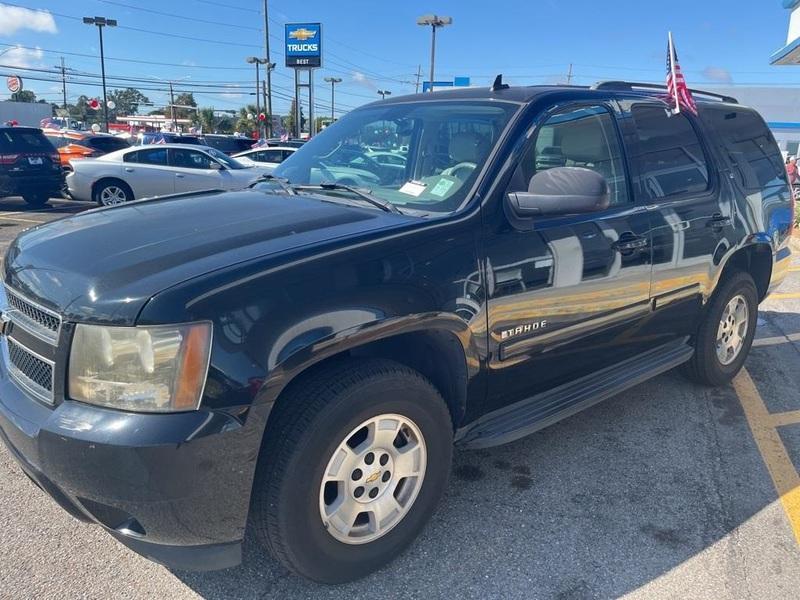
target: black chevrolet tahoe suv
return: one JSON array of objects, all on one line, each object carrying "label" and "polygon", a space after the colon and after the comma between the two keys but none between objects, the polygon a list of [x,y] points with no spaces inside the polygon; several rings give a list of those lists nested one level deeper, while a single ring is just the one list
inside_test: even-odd
[{"label": "black chevrolet tahoe suv", "polygon": [[[5,257],[0,372],[0,430],[2,439],[31,479],[74,517],[98,524],[123,544],[157,562],[179,569],[215,569],[237,565],[247,524],[270,554],[296,573],[328,584],[354,579],[381,567],[408,546],[424,526],[445,490],[454,446],[478,449],[518,439],[678,365],[699,384],[724,385],[740,370],[753,340],[759,303],[782,281],[789,265],[793,202],[779,149],[760,115],[730,99],[696,91],[699,115],[670,112],[664,91],[617,81],[586,87],[509,87],[499,80],[489,89],[464,89],[388,99],[352,111],[310,141],[265,179],[246,191],[184,194],[91,211],[30,229],[14,240]],[[400,160],[376,162],[377,151],[396,154]]]},{"label": "black chevrolet tahoe suv", "polygon": [[56,149],[39,128],[0,126],[0,198],[11,196],[22,196],[27,203],[33,206],[41,206],[47,203],[50,197],[60,197],[64,188],[65,178],[61,168],[60,158]]}]

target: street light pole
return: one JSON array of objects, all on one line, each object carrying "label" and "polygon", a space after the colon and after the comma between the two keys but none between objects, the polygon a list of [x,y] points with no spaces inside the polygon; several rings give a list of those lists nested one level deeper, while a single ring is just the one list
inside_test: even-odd
[{"label": "street light pole", "polygon": [[452,25],[452,17],[447,16],[429,15],[425,15],[417,19],[417,24],[423,26],[430,26],[432,30],[431,57],[430,76],[430,85],[429,92],[433,91],[435,59],[436,29],[448,25]]},{"label": "street light pole", "polygon": [[[265,58],[260,58],[253,56],[246,58],[246,62],[250,64],[255,64],[256,76],[256,86],[255,91],[257,114],[257,121],[261,111],[260,95],[261,93],[259,65],[266,65],[267,73],[268,77],[271,70],[275,67],[275,63],[271,63]],[[258,126],[259,138],[263,132],[260,123]]]},{"label": "street light pole", "polygon": [[264,29],[265,41],[265,54],[267,66],[266,82],[267,90],[265,102],[268,115],[267,133],[265,137],[269,138],[273,136],[272,125],[272,96],[271,73],[276,64],[270,62],[269,20],[268,13],[268,0],[264,0],[264,15],[265,25]]},{"label": "street light pole", "polygon": [[391,95],[392,92],[388,90],[377,90],[377,92],[380,96],[381,95],[382,100],[385,100],[385,98],[387,95]]},{"label": "street light pole", "polygon": [[342,78],[330,77],[325,77],[323,81],[331,83],[331,123],[333,123],[335,119],[335,85],[342,82]]},{"label": "street light pole", "polygon": [[103,108],[105,127],[105,132],[109,131],[107,96],[104,62],[103,28],[107,26],[112,27],[118,26],[116,19],[109,19],[105,17],[83,17],[83,23],[97,26],[99,33],[101,67],[101,71],[103,94]]}]

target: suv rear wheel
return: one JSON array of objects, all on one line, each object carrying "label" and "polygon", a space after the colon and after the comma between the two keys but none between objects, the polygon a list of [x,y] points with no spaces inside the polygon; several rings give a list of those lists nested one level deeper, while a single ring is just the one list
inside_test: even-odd
[{"label": "suv rear wheel", "polygon": [[256,535],[279,561],[296,573],[323,583],[339,583],[365,576],[393,559],[414,540],[433,512],[445,488],[452,458],[452,427],[450,414],[437,390],[419,373],[390,360],[344,360],[324,368],[287,393],[277,408],[262,449],[254,487],[252,519]]},{"label": "suv rear wheel", "polygon": [[756,287],[751,276],[743,272],[736,272],[721,283],[708,308],[695,340],[695,352],[691,360],[685,365],[685,371],[690,378],[700,383],[713,386],[723,385],[729,382],[741,369],[752,344],[756,326],[758,306],[758,297]]}]

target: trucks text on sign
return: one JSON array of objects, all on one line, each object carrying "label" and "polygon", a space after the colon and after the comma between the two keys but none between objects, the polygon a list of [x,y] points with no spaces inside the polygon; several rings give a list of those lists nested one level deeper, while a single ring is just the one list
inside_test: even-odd
[{"label": "trucks text on sign", "polygon": [[285,46],[286,66],[294,68],[316,68],[321,66],[321,23],[295,23],[285,25]]}]

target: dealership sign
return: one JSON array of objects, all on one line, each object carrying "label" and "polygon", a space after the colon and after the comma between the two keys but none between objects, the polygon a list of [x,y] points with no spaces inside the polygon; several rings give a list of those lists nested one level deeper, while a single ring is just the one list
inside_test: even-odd
[{"label": "dealership sign", "polygon": [[18,92],[23,89],[23,85],[22,80],[19,76],[12,75],[7,77],[7,86],[9,90],[13,93]]},{"label": "dealership sign", "polygon": [[285,25],[285,48],[286,66],[294,68],[316,68],[321,66],[321,23],[295,23]]}]

